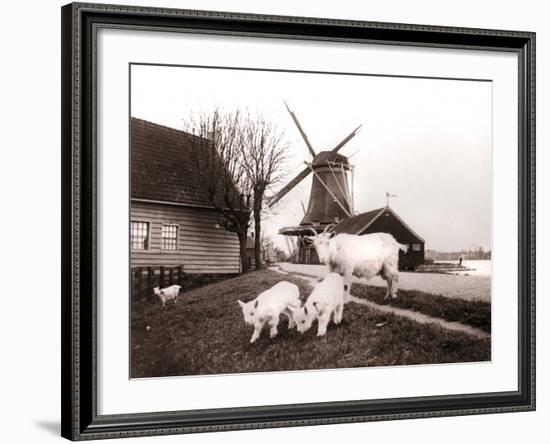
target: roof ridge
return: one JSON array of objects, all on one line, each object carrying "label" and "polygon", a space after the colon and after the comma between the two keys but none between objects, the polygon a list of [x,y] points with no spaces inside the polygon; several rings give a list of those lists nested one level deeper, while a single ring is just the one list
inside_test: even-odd
[{"label": "roof ridge", "polygon": [[377,213],[364,227],[354,234],[357,234],[365,230],[376,220],[377,220],[387,207],[381,207],[383,208],[372,210],[370,211],[373,213]]},{"label": "roof ridge", "polygon": [[387,209],[389,209],[392,214],[407,228],[413,235],[417,237],[420,241],[425,242],[425,240],[420,236],[407,224],[405,222],[395,211],[388,206],[387,205]]},{"label": "roof ridge", "polygon": [[[341,221],[335,226],[334,230],[342,229],[346,232],[355,234],[359,234],[366,231],[367,229],[387,211],[393,215],[397,220],[400,223],[416,238],[421,242],[425,242],[423,238],[416,233],[391,207],[387,206],[366,211],[355,215]],[[359,222],[363,224],[360,228],[356,228]],[[362,222],[364,218],[368,219],[366,223]]]}]

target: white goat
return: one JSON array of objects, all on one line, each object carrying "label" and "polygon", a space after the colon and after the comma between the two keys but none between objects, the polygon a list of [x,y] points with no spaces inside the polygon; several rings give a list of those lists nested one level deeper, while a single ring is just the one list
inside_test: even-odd
[{"label": "white goat", "polygon": [[327,264],[329,272],[336,272],[342,274],[344,279],[345,302],[349,302],[349,297],[353,275],[370,279],[379,274],[387,283],[387,291],[385,297],[397,297],[399,273],[398,271],[399,251],[407,252],[407,246],[398,243],[391,234],[381,232],[363,235],[354,235],[342,233],[334,236],[325,229],[324,233],[311,237],[321,263]]},{"label": "white goat", "polygon": [[328,324],[333,313],[334,323],[338,325],[342,321],[344,302],[344,285],[342,276],[337,273],[329,273],[321,282],[317,284],[302,308],[295,309],[291,309],[298,332],[303,333],[309,329],[313,323],[314,319],[318,319],[318,329],[317,336],[325,336]]},{"label": "white goat", "polygon": [[155,296],[158,296],[162,303],[162,307],[164,307],[166,303],[171,300],[174,300],[174,303],[176,303],[181,287],[180,285],[173,285],[162,289],[158,286],[153,289]]},{"label": "white goat", "polygon": [[261,331],[266,323],[270,326],[270,337],[274,338],[278,333],[277,329],[279,321],[280,314],[283,313],[288,317],[289,323],[289,329],[294,326],[292,315],[289,308],[300,306],[299,289],[297,285],[286,281],[281,281],[269,289],[263,292],[253,300],[246,303],[239,300],[238,301],[243,313],[245,323],[255,327],[250,343],[254,343],[259,338]]}]

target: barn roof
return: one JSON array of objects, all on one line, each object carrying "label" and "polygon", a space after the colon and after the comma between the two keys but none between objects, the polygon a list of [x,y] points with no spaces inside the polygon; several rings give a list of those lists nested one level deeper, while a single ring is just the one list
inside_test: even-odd
[{"label": "barn roof", "polygon": [[[197,143],[192,143],[197,136],[175,129],[136,118],[131,118],[131,198],[212,208],[214,206],[200,180],[200,172],[193,160],[192,149],[197,157]],[[219,193],[215,203],[219,206],[223,206],[221,193]],[[237,202],[237,193],[235,193],[235,202]]]},{"label": "barn roof", "polygon": [[345,219],[335,226],[333,230],[335,234],[343,233],[354,234],[361,234],[377,219],[387,211],[388,211],[411,233],[422,242],[425,240],[415,232],[389,207],[384,207],[356,215],[349,218]]},{"label": "barn roof", "polygon": [[381,208],[359,214],[343,220],[335,226],[334,230],[335,234],[343,233],[354,234],[359,234],[363,232],[380,214],[382,214],[385,208]]}]

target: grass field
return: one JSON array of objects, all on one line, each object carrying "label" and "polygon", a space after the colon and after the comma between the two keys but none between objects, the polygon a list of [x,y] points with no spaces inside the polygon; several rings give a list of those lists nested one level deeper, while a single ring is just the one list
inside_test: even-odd
[{"label": "grass field", "polygon": [[478,328],[489,333],[491,332],[491,304],[486,302],[474,300],[464,300],[455,298],[451,298],[413,290],[399,290],[398,297],[394,299],[390,298],[384,300],[386,289],[381,287],[369,286],[366,289],[364,285],[354,283],[352,286],[351,293],[360,298],[365,298],[381,305],[388,305],[420,312],[433,317],[437,317],[452,322],[458,322]]},{"label": "grass field", "polygon": [[[286,317],[279,325],[279,336],[271,341],[266,330],[255,344],[248,344],[253,328],[244,324],[237,299],[247,301],[283,278],[279,273],[265,270],[252,273],[184,293],[176,304],[169,304],[163,309],[159,303],[132,304],[131,347],[131,374],[132,378],[183,375],[232,373],[415,364],[485,361],[490,359],[490,340],[474,338],[465,334],[447,331],[436,325],[425,325],[397,316],[380,313],[359,304],[350,303],[345,306],[343,323],[336,328],[331,322],[326,337],[316,338],[316,325],[303,335],[287,328]],[[310,290],[308,284],[297,278],[283,277],[300,285],[301,294],[307,296]]]}]

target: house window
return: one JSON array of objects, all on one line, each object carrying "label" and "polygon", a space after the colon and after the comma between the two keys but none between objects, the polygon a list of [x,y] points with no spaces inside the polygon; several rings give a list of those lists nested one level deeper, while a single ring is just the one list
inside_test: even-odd
[{"label": "house window", "polygon": [[131,246],[132,250],[145,250],[149,249],[149,223],[145,222],[131,221]]},{"label": "house window", "polygon": [[412,250],[415,251],[421,251],[422,247],[420,243],[414,243],[416,244],[412,244]]},{"label": "house window", "polygon": [[162,228],[161,246],[162,250],[177,250],[177,241],[178,225],[163,225]]}]

